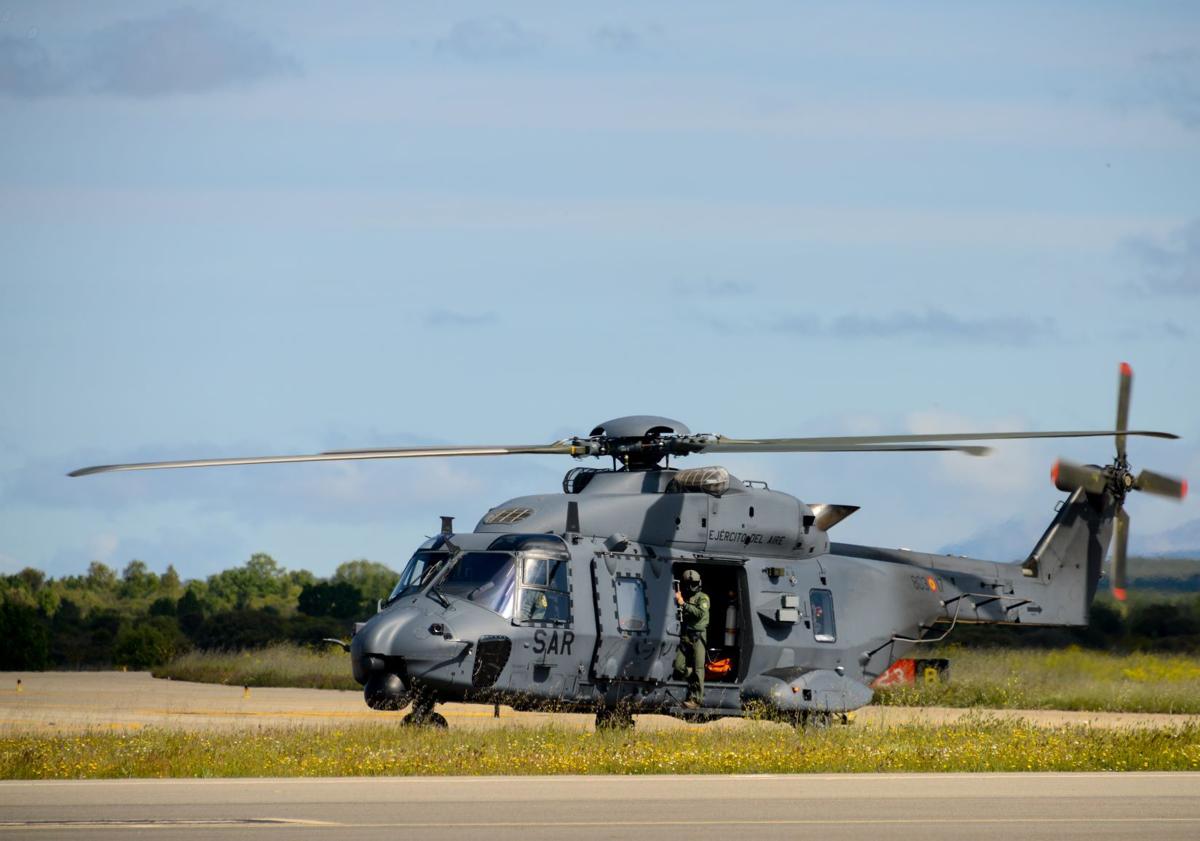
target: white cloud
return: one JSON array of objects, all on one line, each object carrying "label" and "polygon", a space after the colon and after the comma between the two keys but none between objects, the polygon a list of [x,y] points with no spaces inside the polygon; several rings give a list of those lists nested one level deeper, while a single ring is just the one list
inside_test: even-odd
[{"label": "white cloud", "polygon": [[[1053,459],[1047,461],[1038,444],[1023,439],[993,442],[978,442],[993,449],[986,457],[973,457],[954,452],[938,453],[931,456],[931,477],[936,481],[986,495],[990,500],[1005,499],[1014,500],[1039,475],[1048,472]],[[936,433],[1022,431],[1029,430],[1028,421],[1011,415],[986,419],[971,418],[942,410],[930,409],[909,414],[906,419],[909,430],[915,434],[932,434]]]},{"label": "white cloud", "polygon": [[101,533],[91,537],[88,542],[88,554],[90,559],[102,562],[108,562],[115,554],[120,543],[118,536],[112,533]]},{"label": "white cloud", "polygon": [[29,98],[49,95],[62,91],[64,84],[60,70],[54,63],[42,42],[35,37],[21,37],[5,36],[0,38],[0,92],[15,96]]},{"label": "white cloud", "polygon": [[475,62],[506,61],[532,55],[540,50],[544,39],[518,22],[508,18],[498,16],[486,18],[461,21],[453,25],[449,32],[437,45],[437,51]]},{"label": "white cloud", "polygon": [[184,7],[146,18],[121,20],[93,32],[86,39],[86,57],[68,67],[56,59],[38,38],[0,37],[0,91],[26,98],[84,92],[145,98],[181,94],[196,94],[252,84],[273,76],[297,74],[299,62],[276,49],[268,40],[211,12]]},{"label": "white cloud", "polygon": [[1023,315],[998,314],[979,316],[960,316],[936,307],[929,307],[922,311],[900,311],[879,315],[855,312],[824,318],[810,314],[777,318],[770,327],[777,332],[807,335],[818,333],[853,340],[876,340],[887,341],[899,338],[909,338],[925,342],[981,344],[1007,346],[1021,346],[1043,342],[1057,337],[1058,329],[1054,320],[1048,317],[1034,318]]},{"label": "white cloud", "polygon": [[740,238],[748,242],[779,241],[792,244],[922,246],[1000,246],[1006,249],[1043,248],[1072,253],[1082,249],[1108,249],[1135,228],[1165,234],[1177,221],[1177,215],[1131,214],[980,209],[947,211],[906,208],[854,207],[745,199],[699,200],[570,196],[538,198],[298,187],[286,191],[245,189],[195,189],[188,192],[121,189],[10,189],[0,209],[0,220],[12,224],[97,224],[117,217],[130,226],[154,224],[168,218],[178,225],[257,224],[265,219],[301,232],[353,226],[372,233],[446,231],[467,234],[526,232],[642,235],[651,230],[672,237],[682,234],[699,238]]},{"label": "white cloud", "polygon": [[[1152,294],[1183,296],[1200,295],[1200,218],[1159,237],[1145,236],[1130,237],[1123,242],[1124,250],[1133,257],[1140,266],[1142,277],[1141,287]],[[1176,331],[1186,329],[1175,324]]]},{"label": "white cloud", "polygon": [[1160,106],[1182,125],[1190,129],[1200,128],[1200,49],[1189,48],[1153,52],[1144,57],[1142,66],[1145,73],[1143,95],[1146,100]]},{"label": "white cloud", "polygon": [[19,561],[16,557],[4,552],[0,552],[0,574],[14,574],[30,565]]}]

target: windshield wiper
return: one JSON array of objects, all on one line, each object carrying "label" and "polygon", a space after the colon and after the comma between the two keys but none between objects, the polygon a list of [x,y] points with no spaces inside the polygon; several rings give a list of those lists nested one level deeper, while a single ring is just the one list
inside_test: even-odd
[{"label": "windshield wiper", "polygon": [[425,592],[441,604],[444,608],[448,608],[452,605],[440,589],[441,582],[446,577],[465,551],[451,542],[449,536],[445,536],[443,546],[447,548],[449,553],[447,558],[442,567],[435,576]]},{"label": "windshield wiper", "polygon": [[450,603],[443,593],[439,590],[439,585],[435,584],[429,589],[429,595],[441,604],[445,608],[450,608]]}]

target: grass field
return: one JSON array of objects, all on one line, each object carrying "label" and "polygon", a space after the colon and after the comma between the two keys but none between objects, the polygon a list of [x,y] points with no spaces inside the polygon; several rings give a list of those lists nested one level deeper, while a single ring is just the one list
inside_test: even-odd
[{"label": "grass field", "polygon": [[394,724],[318,729],[249,729],[232,735],[159,730],[131,733],[95,732],[74,736],[0,736],[0,779],[82,779],[86,778],[291,776],[632,774],[989,771],[1200,770],[1200,728],[1095,730],[1084,727],[1041,728],[1026,724],[972,717],[957,724],[942,726],[918,725],[797,731],[784,725],[762,723],[752,728],[729,729],[698,726],[682,732],[581,732],[559,728],[507,728],[483,731],[413,729]]},{"label": "grass field", "polygon": [[942,706],[1017,709],[1047,709],[1133,712],[1200,713],[1200,656],[1153,654],[1122,655],[1071,648],[1059,650],[973,650],[950,647],[928,654],[950,659],[950,678],[946,683],[931,685],[922,683],[910,688],[877,691],[875,703],[910,706]]},{"label": "grass field", "polygon": [[360,690],[360,686],[352,679],[348,655],[333,645],[317,650],[292,644],[277,644],[264,648],[238,652],[189,652],[152,671],[154,677],[241,686],[268,687],[289,687]]},{"label": "grass field", "polygon": [[[950,658],[950,680],[943,684],[877,692],[876,703],[907,706],[920,705],[1014,709],[1048,709],[1139,712],[1200,713],[1200,657],[1187,655],[1145,654],[1121,655],[1073,648],[1060,650],[1021,650],[967,649],[951,647],[921,654]],[[292,645],[278,645],[255,651],[223,653],[192,652],[154,671],[157,677],[233,685],[360,689],[350,676],[347,655],[334,647],[320,651]]]}]

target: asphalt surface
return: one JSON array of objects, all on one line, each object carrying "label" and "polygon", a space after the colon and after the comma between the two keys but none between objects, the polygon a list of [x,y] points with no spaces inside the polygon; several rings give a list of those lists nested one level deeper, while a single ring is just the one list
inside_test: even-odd
[{"label": "asphalt surface", "polygon": [[[368,710],[360,692],[277,688],[250,688],[153,679],[148,673],[94,672],[64,672],[24,673],[4,672],[0,674],[0,733],[66,733],[100,729],[131,730],[152,726],[188,730],[238,729],[267,726],[325,726],[355,722],[367,724],[402,718],[404,714]],[[1096,727],[1175,727],[1200,722],[1200,716],[1031,710],[973,710],[946,708],[867,707],[857,712],[853,727],[883,726],[909,722],[948,723],[969,715],[1022,719],[1040,725],[1078,724]],[[585,730],[593,726],[594,716],[514,711],[503,706],[497,719],[491,706],[447,703],[438,707],[453,727],[484,727],[551,724]],[[639,730],[675,729],[699,726],[656,714],[636,716]],[[707,728],[757,726],[750,722],[728,719],[702,726]]]},{"label": "asphalt surface", "polygon": [[764,838],[963,840],[1126,839],[1140,835],[1157,840],[1200,838],[1200,774],[1125,774],[1005,774],[644,777],[550,777],[192,780],[0,782],[0,837],[51,839],[105,838],[206,839],[277,838],[348,841],[363,839],[569,839],[581,841],[646,837],[701,839]]}]

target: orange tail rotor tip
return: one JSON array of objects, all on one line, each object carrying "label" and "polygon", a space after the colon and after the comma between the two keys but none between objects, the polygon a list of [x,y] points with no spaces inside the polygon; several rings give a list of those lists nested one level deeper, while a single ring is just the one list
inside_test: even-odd
[{"label": "orange tail rotor tip", "polygon": [[1185,479],[1181,479],[1181,490],[1180,499],[1182,500],[1186,498],[1188,493],[1188,481]]},{"label": "orange tail rotor tip", "polygon": [[1121,375],[1127,377],[1132,376],[1132,370],[1130,365],[1126,362],[1121,362],[1119,369]]},{"label": "orange tail rotor tip", "polygon": [[1057,485],[1060,461],[1056,460],[1053,464],[1050,471],[1050,475],[1053,483]]}]

